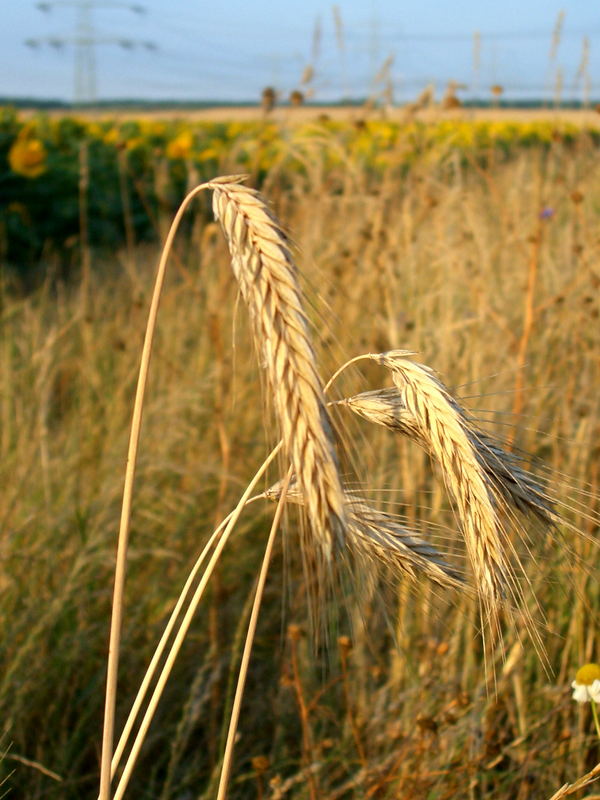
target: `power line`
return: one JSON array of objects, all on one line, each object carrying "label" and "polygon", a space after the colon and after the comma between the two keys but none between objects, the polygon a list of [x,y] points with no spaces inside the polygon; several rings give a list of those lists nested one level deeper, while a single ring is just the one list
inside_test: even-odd
[{"label": "power line", "polygon": [[51,36],[26,39],[25,44],[34,48],[47,44],[55,49],[60,49],[66,45],[73,45],[75,49],[74,76],[74,100],[76,104],[87,104],[95,102],[97,98],[97,85],[95,52],[96,46],[106,44],[115,44],[127,50],[140,46],[148,50],[156,50],[157,46],[154,42],[135,39],[128,37],[113,35],[100,35],[94,27],[93,18],[93,11],[99,8],[110,8],[127,9],[139,15],[146,12],[145,6],[137,3],[122,2],[118,0],[50,0],[46,2],[39,2],[35,5],[39,10],[49,13],[56,6],[71,6],[76,12],[74,32],[69,35]]},{"label": "power line", "polygon": [[[345,27],[344,34],[348,73],[340,66],[332,24],[319,33],[320,51],[316,70],[318,97],[351,94],[346,85],[350,80],[353,96],[371,91],[377,52],[396,54],[395,64],[388,77],[402,94],[430,83],[443,84],[448,82],[436,77],[449,68],[452,77],[469,86],[468,92],[477,94],[484,85],[501,84],[510,92],[546,91],[546,84],[522,83],[523,77],[533,71],[520,63],[526,49],[530,65],[534,58],[529,40],[551,41],[551,31],[535,24],[519,30],[504,28],[480,31],[476,36],[464,31],[426,32],[418,29],[411,33],[399,24],[380,25],[366,18],[361,25]],[[261,85],[272,84],[281,90],[297,83],[303,66],[310,60],[299,43],[299,36],[310,38],[308,28],[292,28],[287,20],[274,19],[271,27],[262,27],[232,48],[233,35],[247,29],[247,20],[229,20],[226,27],[209,17],[202,20],[192,13],[175,14],[172,7],[159,19],[154,35],[162,43],[157,58],[136,60],[128,76],[136,86],[164,88],[178,95],[198,93],[212,97],[223,95],[247,98],[256,95]],[[93,58],[101,44],[116,44],[125,51],[140,46],[154,50],[154,44],[117,36],[102,35],[94,29],[91,18],[95,9],[125,9],[141,14],[145,8],[132,0],[50,0],[36,4],[40,10],[49,11],[58,6],[69,6],[77,12],[72,36],[51,36],[27,41],[32,46],[46,45],[58,49],[73,45],[76,57],[76,102],[89,102],[96,97],[96,67]],[[561,38],[572,40],[561,56],[561,69],[579,73],[580,69],[573,61],[573,40],[583,29],[576,27],[561,29]],[[122,65],[114,57],[104,71],[119,75],[116,91],[136,92],[122,82]],[[590,48],[590,40],[600,33],[600,28],[589,26],[586,30],[586,53]],[[84,6],[88,9],[88,25],[80,25]],[[439,54],[441,42],[447,57],[440,63]],[[477,55],[469,57],[477,39]],[[538,56],[534,72],[541,69]],[[279,58],[275,77],[272,67]],[[429,71],[425,77],[419,77],[424,69]],[[447,58],[452,53],[452,65]],[[534,52],[539,56],[539,45]]]}]

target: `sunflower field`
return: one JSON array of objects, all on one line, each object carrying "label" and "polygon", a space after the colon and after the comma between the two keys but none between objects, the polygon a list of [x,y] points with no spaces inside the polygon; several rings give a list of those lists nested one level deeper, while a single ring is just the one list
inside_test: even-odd
[{"label": "sunflower field", "polygon": [[64,275],[78,259],[81,246],[112,250],[123,245],[160,240],[166,224],[190,187],[219,174],[248,173],[257,187],[306,178],[344,187],[353,178],[365,189],[364,183],[404,174],[415,164],[444,169],[482,165],[494,159],[505,159],[524,148],[551,148],[557,144],[595,146],[600,142],[600,130],[558,121],[515,122],[452,120],[394,122],[378,119],[335,121],[323,115],[310,122],[290,124],[267,119],[245,122],[192,122],[183,120],[87,118],[75,116],[24,115],[8,107],[0,110],[0,260],[22,278],[35,273],[49,259],[58,260]]}]

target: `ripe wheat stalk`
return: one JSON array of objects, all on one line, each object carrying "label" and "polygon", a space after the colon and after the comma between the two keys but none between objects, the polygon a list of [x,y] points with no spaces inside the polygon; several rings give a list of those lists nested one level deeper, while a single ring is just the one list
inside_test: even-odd
[{"label": "ripe wheat stalk", "polygon": [[258,193],[240,184],[240,176],[220,178],[197,187],[189,194],[178,211],[166,241],[158,268],[144,344],[131,430],[116,566],[110,640],[99,800],[108,800],[115,767],[112,762],[117,677],[125,572],[135,470],[146,384],[160,297],[169,253],[179,222],[192,199],[203,190],[212,189],[215,215],[220,221],[229,244],[233,269],[254,325],[256,341],[273,395],[281,429],[284,448],[303,490],[310,524],[319,553],[319,560],[331,561],[333,552],[345,543],[346,513],[331,425],[310,339],[295,267],[284,235],[279,225]]},{"label": "ripe wheat stalk", "polygon": [[[336,401],[371,421],[410,436],[429,451],[439,465],[456,509],[474,576],[474,588],[494,635],[498,612],[508,596],[518,604],[523,602],[513,564],[516,556],[503,528],[503,519],[512,513],[531,514],[544,524],[553,525],[558,518],[540,485],[496,442],[476,429],[470,418],[431,369],[410,360],[406,351],[361,355],[341,367],[324,388],[319,377],[297,273],[285,235],[263,198],[234,176],[215,179],[194,189],[179,208],[161,255],[144,344],[133,417],[115,577],[100,791],[100,800],[110,800],[112,780],[157,666],[180,612],[183,616],[142,722],[114,798],[122,797],[169,673],[217,561],[245,505],[263,497],[279,501],[255,600],[236,692],[236,702],[222,768],[218,797],[226,797],[239,707],[272,545],[284,502],[296,502],[305,508],[310,530],[303,538],[304,562],[330,566],[339,563],[382,564],[394,574],[428,578],[442,587],[469,591],[465,579],[424,536],[407,529],[394,515],[372,508],[365,499],[344,489],[336,452],[337,446],[325,398],[327,389],[342,370],[363,357],[373,359],[390,371],[395,386]],[[213,211],[221,224],[229,246],[233,270],[252,321],[255,340],[283,437],[250,483],[237,507],[215,532],[192,571],[139,692],[113,759],[112,746],[122,600],[135,468],[146,382],[159,302],[167,261],[179,221],[192,199],[205,190],[213,190]],[[261,495],[250,498],[251,491],[281,447],[289,477]],[[187,596],[211,547],[213,552],[190,601]]]},{"label": "ripe wheat stalk", "polygon": [[334,547],[344,547],[346,513],[331,424],[310,338],[295,267],[284,235],[277,221],[257,192],[238,183],[213,181],[213,209],[222,226],[230,248],[233,270],[252,319],[256,341],[268,379],[282,431],[282,437],[303,493],[311,525],[325,556],[329,561]]}]

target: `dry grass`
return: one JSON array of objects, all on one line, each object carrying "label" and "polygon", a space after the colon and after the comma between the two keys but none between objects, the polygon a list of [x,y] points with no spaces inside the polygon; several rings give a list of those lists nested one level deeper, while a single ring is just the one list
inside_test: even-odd
[{"label": "dry grass", "polygon": [[[559,530],[533,531],[521,559],[546,619],[540,631],[554,677],[545,674],[520,618],[500,617],[507,659],[495,651],[496,693],[484,671],[475,605],[467,596],[453,602],[428,582],[411,589],[402,578],[392,588],[386,623],[376,594],[361,593],[360,615],[346,597],[349,621],[341,614],[339,651],[324,659],[305,639],[306,590],[290,514],[287,560],[277,548],[250,670],[230,797],[308,797],[307,774],[319,796],[544,798],[586,771],[597,760],[585,709],[577,709],[569,698],[568,681],[576,665],[597,658],[598,425],[598,308],[597,166],[594,152],[566,150],[559,144],[545,155],[534,153],[483,171],[422,169],[377,183],[367,173],[333,174],[328,182],[270,183],[276,209],[302,246],[298,261],[311,295],[326,311],[327,324],[307,306],[317,359],[325,375],[351,354],[409,347],[441,374],[486,433],[534,455],[519,466],[537,471],[567,523]],[[27,798],[91,796],[97,784],[97,752],[111,569],[130,407],[150,283],[140,254],[125,276],[103,275],[97,264],[89,310],[83,316],[76,292],[48,290],[22,300],[5,297],[2,311],[0,512],[3,526],[2,678],[0,709],[16,760],[2,762],[14,792]],[[273,435],[264,426],[246,319],[240,313],[234,326],[235,289],[226,248],[211,223],[181,242],[164,297],[146,408],[133,521],[120,690],[123,699],[133,695],[192,557],[245,485]],[[193,624],[130,787],[133,797],[214,796],[212,778],[219,763],[222,709],[229,706],[230,688],[265,527],[261,510],[245,516],[219,568],[206,615]],[[359,492],[376,516],[378,532],[391,503],[425,539],[457,564],[462,554],[456,538],[433,537],[454,525],[443,486],[435,480],[425,454],[388,431],[357,419],[350,434],[358,453]],[[539,266],[532,301],[520,419],[511,419],[533,237]],[[339,379],[345,396],[381,386],[381,367],[367,364],[364,375]],[[281,647],[281,586],[286,586],[286,620],[295,624]],[[540,227],[539,211],[551,205],[556,213]]]}]

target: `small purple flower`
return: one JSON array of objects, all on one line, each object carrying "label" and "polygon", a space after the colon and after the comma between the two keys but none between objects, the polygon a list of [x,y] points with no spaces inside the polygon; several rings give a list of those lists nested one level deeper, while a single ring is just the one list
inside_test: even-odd
[{"label": "small purple flower", "polygon": [[540,219],[550,219],[554,216],[555,212],[555,210],[551,207],[545,207],[540,211],[539,215]]}]

